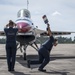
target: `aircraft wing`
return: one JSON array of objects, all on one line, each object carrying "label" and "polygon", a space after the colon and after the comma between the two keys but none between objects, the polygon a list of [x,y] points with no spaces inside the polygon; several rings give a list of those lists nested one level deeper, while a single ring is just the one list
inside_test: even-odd
[{"label": "aircraft wing", "polygon": [[[62,31],[52,31],[52,33],[54,36],[57,35],[70,35],[71,33],[75,33],[75,32]],[[36,34],[46,36],[48,36],[47,31],[39,29],[35,29],[36,33]]]},{"label": "aircraft wing", "polygon": [[[54,36],[57,35],[70,35],[71,33],[75,33],[75,32],[62,31],[52,31],[52,33]],[[35,29],[36,35],[39,35],[48,36],[47,31],[39,29]],[[4,31],[0,31],[0,36],[5,36],[5,32]]]},{"label": "aircraft wing", "polygon": [[0,36],[4,36],[5,34],[5,32],[4,31],[0,31]]}]

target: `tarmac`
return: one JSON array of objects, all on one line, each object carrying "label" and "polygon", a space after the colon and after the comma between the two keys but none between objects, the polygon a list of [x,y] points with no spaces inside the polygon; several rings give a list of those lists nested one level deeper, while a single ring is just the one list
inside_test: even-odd
[{"label": "tarmac", "polygon": [[[58,44],[58,46],[57,47],[53,47],[53,48],[50,54],[51,56],[50,55],[51,59],[50,62],[48,64],[45,68],[47,71],[48,72],[42,72],[38,71],[38,69],[39,65],[31,65],[31,68],[28,68],[27,65],[27,61],[23,59],[23,53],[21,53],[19,49],[17,52],[16,59],[15,67],[15,71],[13,72],[9,72],[7,68],[7,61],[6,57],[5,44],[0,44],[0,75],[75,75],[75,44]],[[38,55],[37,51],[32,48],[33,47],[28,46],[27,50],[26,51],[27,55],[27,59],[32,59],[30,60],[38,59]]]}]

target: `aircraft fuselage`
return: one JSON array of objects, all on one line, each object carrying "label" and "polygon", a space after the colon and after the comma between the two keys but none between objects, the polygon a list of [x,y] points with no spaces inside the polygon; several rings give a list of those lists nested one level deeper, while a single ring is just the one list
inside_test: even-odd
[{"label": "aircraft fuselage", "polygon": [[35,41],[35,29],[32,21],[30,17],[30,13],[27,9],[23,9],[19,11],[17,15],[18,15],[18,17],[16,21],[14,22],[16,23],[18,28],[17,41],[21,43],[28,43],[33,41],[34,39]]}]

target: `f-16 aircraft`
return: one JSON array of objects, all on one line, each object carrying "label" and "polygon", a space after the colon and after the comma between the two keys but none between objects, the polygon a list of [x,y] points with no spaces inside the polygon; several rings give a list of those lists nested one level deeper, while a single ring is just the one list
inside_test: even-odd
[{"label": "f-16 aircraft", "polygon": [[[18,49],[22,50],[20,51],[23,52],[24,58],[25,61],[26,59],[26,50],[28,46],[29,45],[33,47],[34,49],[38,50],[39,47],[38,46],[36,43],[36,40],[40,41],[39,40],[38,38],[37,40],[37,36],[38,34],[41,35],[47,35],[46,32],[46,31],[38,29],[39,28],[35,28],[33,23],[31,19],[30,11],[27,9],[22,9],[18,11],[17,16],[17,20],[14,22],[16,23],[18,28],[17,38],[16,42],[17,40],[17,49]],[[52,31],[52,34],[55,35],[64,35],[71,34],[71,32],[62,32],[56,31]],[[0,35],[5,35],[4,31],[0,31]]]}]

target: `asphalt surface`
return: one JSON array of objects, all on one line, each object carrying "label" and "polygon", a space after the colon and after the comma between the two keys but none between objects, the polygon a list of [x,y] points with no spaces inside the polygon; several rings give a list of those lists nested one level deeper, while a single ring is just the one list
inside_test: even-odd
[{"label": "asphalt surface", "polygon": [[[58,46],[57,47],[53,47],[52,51],[51,52],[51,60],[47,66],[44,68],[48,71],[46,72],[42,72],[38,71],[38,69],[39,65],[31,65],[31,68],[28,68],[27,65],[27,61],[25,60],[23,60],[23,55],[20,51],[20,50],[17,51],[16,60],[15,67],[15,71],[13,72],[8,72],[7,65],[6,55],[5,46],[6,45],[2,44],[4,45],[0,44],[0,75],[75,75],[75,44],[58,44]],[[38,55],[37,51],[36,51],[31,47],[29,46],[26,51],[27,55],[27,59],[32,59],[30,60],[38,59]]]}]

